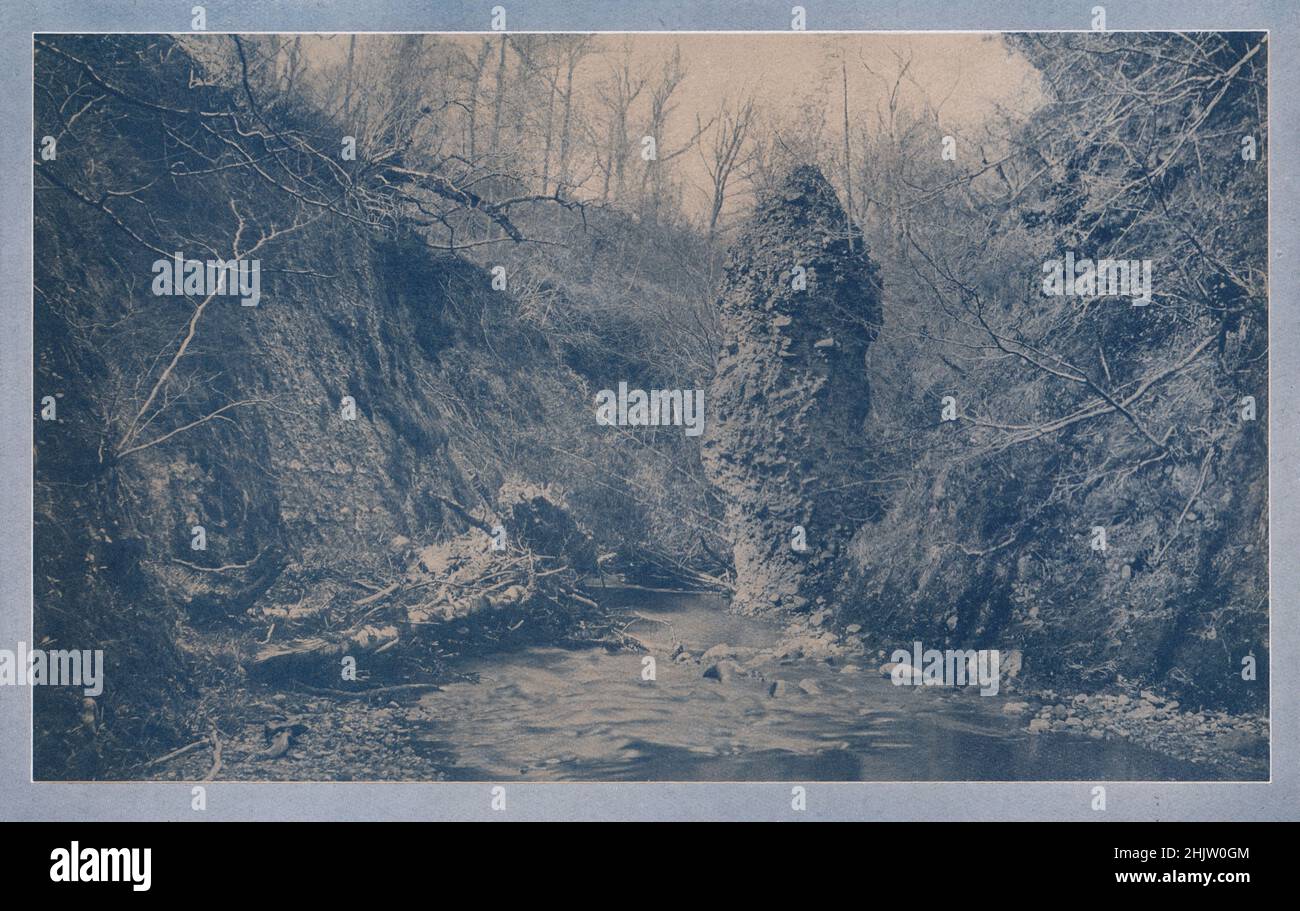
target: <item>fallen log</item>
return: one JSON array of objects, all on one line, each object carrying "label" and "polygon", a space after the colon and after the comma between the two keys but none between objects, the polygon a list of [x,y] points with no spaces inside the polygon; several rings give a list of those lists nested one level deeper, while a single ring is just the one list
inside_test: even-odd
[{"label": "fallen log", "polygon": [[[599,572],[595,545],[569,514],[561,499],[544,489],[516,484],[499,491],[496,513],[483,520],[446,496],[438,498],[472,527],[468,530],[417,549],[402,572],[392,581],[339,597],[313,592],[312,604],[321,610],[301,619],[312,621],[280,631],[281,641],[253,643],[244,665],[251,678],[274,679],[296,678],[300,682],[330,687],[339,680],[340,657],[355,656],[376,683],[385,675],[408,680],[414,668],[436,675],[451,656],[494,649],[515,635],[564,641],[585,618],[595,620],[595,628],[604,628],[604,609],[577,589],[583,572]],[[507,529],[503,549],[479,533],[498,522]],[[348,632],[331,631],[328,621],[337,624],[341,612]],[[289,608],[284,619],[290,624],[298,611]]]},{"label": "fallen log", "polygon": [[372,603],[385,597],[398,589],[401,584],[400,580],[394,582],[374,593],[368,596],[353,602],[353,606],[363,606]]},{"label": "fallen log", "polygon": [[394,643],[399,637],[397,626],[366,626],[337,638],[311,637],[264,645],[244,664],[251,678],[279,677],[287,674],[292,675],[305,671],[318,675],[324,672],[337,673],[337,665],[332,661],[346,655],[374,654]]}]

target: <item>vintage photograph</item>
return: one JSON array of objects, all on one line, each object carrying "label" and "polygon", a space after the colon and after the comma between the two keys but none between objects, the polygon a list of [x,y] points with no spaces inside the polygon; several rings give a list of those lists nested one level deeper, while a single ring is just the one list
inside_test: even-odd
[{"label": "vintage photograph", "polygon": [[1262,31],[533,33],[34,34],[33,39],[33,634],[0,650],[0,683],[32,686],[36,781],[862,781],[1266,781],[1270,778],[1268,34]]}]

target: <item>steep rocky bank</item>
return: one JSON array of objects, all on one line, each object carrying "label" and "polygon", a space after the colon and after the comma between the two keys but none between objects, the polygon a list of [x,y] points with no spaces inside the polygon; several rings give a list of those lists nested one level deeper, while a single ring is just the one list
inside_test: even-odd
[{"label": "steep rocky bank", "polygon": [[[503,556],[518,556],[508,505],[498,513],[497,494],[508,481],[554,482],[554,454],[520,442],[543,428],[578,425],[587,408],[585,384],[551,352],[545,336],[520,318],[509,293],[493,289],[489,271],[432,248],[409,226],[379,231],[337,213],[312,210],[287,229],[296,202],[248,167],[207,168],[223,145],[157,154],[159,131],[204,130],[204,114],[168,113],[133,99],[166,99],[172,110],[243,110],[238,92],[188,82],[198,64],[165,38],[123,37],[119,56],[102,41],[69,38],[38,55],[39,80],[52,98],[86,78],[81,55],[103,56],[96,74],[116,87],[81,124],[94,142],[65,137],[58,160],[41,165],[36,202],[36,397],[58,402],[53,420],[35,419],[36,640],[104,648],[108,685],[91,708],[63,689],[37,691],[37,777],[96,776],[159,753],[208,728],[203,699],[237,685],[247,657],[298,632],[350,627],[369,606],[365,600],[403,575],[424,547],[472,531],[488,546],[473,517],[498,517],[506,527]],[[220,296],[195,314],[199,299],[151,295],[152,266],[162,249],[202,258],[241,237],[247,247],[258,236],[276,235],[258,250],[262,289],[256,307]],[[140,187],[128,214],[113,221],[76,184],[94,180]],[[162,64],[111,69],[107,63],[163,46]],[[58,113],[41,100],[37,118],[58,123]],[[193,339],[166,371],[188,324]],[[92,116],[113,124],[112,132],[94,133]]]}]

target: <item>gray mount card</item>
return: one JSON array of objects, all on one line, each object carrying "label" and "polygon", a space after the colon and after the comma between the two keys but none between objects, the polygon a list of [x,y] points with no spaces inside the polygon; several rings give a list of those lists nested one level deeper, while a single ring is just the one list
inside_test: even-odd
[{"label": "gray mount card", "polygon": [[1296,289],[1269,280],[1276,259],[1295,246],[1296,105],[1298,12],[1286,2],[1072,4],[688,3],[316,3],[308,6],[223,2],[6,5],[1,260],[6,285],[0,561],[0,815],[8,819],[724,819],[1001,819],[1295,819],[1297,806],[1296,653]]}]

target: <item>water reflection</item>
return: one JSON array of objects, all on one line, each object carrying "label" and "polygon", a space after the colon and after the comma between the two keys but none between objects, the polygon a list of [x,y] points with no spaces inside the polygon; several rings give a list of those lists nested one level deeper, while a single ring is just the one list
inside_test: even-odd
[{"label": "water reflection", "polygon": [[[644,618],[631,629],[658,657],[656,682],[641,681],[641,655],[539,648],[469,662],[460,669],[481,675],[477,684],[455,684],[422,700],[431,722],[422,747],[453,758],[450,777],[462,780],[892,780],[1205,780],[1207,771],[1122,741],[1063,734],[1028,734],[1000,710],[1007,699],[939,688],[896,687],[867,668],[853,674],[810,658],[770,669],[767,681],[739,678],[722,682],[702,678],[698,663],[675,663],[667,657],[678,640],[695,654],[718,643],[762,647],[776,643],[780,630],[772,625],[727,614],[718,596],[674,596],[639,593],[627,606]],[[769,697],[768,684],[777,677],[791,684],[780,697]],[[804,695],[795,684],[810,678],[822,694]]]}]

